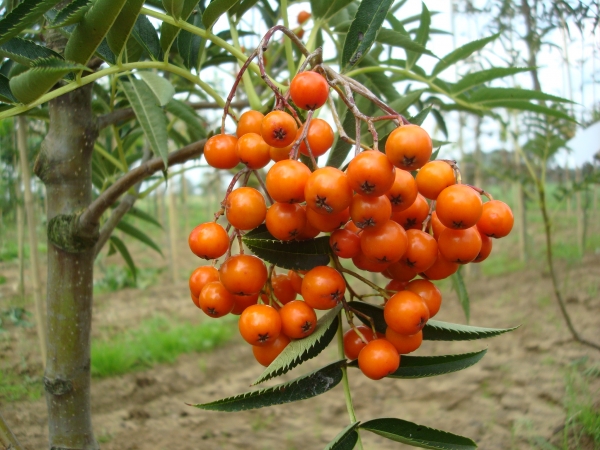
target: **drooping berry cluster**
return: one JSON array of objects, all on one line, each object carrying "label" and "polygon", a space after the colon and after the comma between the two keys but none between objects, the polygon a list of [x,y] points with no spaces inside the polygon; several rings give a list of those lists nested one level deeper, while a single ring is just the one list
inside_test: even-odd
[{"label": "drooping berry cluster", "polygon": [[[207,162],[217,169],[231,169],[241,163],[246,166],[235,175],[214,221],[198,225],[189,236],[189,246],[198,257],[215,260],[214,265],[197,268],[189,279],[193,302],[211,317],[220,317],[229,313],[240,314],[239,329],[243,338],[252,345],[255,357],[263,365],[268,366],[293,339],[302,339],[314,332],[317,322],[316,310],[330,310],[342,302],[351,327],[344,337],[345,354],[350,359],[356,359],[364,375],[377,380],[398,369],[401,355],[417,350],[422,340],[422,328],[440,309],[442,298],[439,289],[429,280],[439,280],[454,274],[461,264],[484,261],[491,252],[493,238],[505,237],[512,228],[513,218],[509,207],[480,189],[461,183],[460,172],[453,161],[431,160],[432,142],[425,130],[416,125],[402,123],[388,136],[384,152],[368,148],[357,153],[344,171],[333,167],[318,167],[315,160],[330,149],[334,141],[334,131],[326,121],[311,116],[327,101],[330,85],[327,78],[315,71],[304,71],[295,76],[290,85],[289,96],[298,108],[308,111],[306,121],[277,108],[265,115],[257,111],[247,111],[238,120],[236,135],[218,134],[207,140],[204,153]],[[322,233],[330,233],[331,263],[302,273],[290,270],[285,275],[277,274],[273,265],[269,267],[258,257],[244,253],[240,236],[264,223],[276,241],[310,240]],[[385,336],[365,326],[356,327],[351,321],[355,312],[344,296],[362,299],[347,283],[345,274],[358,278],[374,289],[384,299]],[[391,281],[381,289],[340,263],[340,259],[350,259],[357,269],[381,273]],[[252,173],[259,178],[263,192],[246,185]],[[232,242],[240,238],[240,254],[232,256]],[[256,171],[272,163],[263,182]],[[311,158],[312,168],[298,159],[301,153]],[[229,223],[225,228],[217,222],[223,214]],[[214,267],[217,259],[225,256],[218,270]],[[490,200],[483,204],[481,195],[487,196]]]}]

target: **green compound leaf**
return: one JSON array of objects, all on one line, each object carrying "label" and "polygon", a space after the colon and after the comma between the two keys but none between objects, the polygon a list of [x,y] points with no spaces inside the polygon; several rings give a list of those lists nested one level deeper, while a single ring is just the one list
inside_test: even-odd
[{"label": "green compound leaf", "polygon": [[158,106],[156,96],[144,81],[129,77],[129,82],[121,81],[120,83],[132,107],[148,141],[154,153],[162,158],[167,168],[168,141],[167,126],[167,119],[162,109]]},{"label": "green compound leaf", "polygon": [[61,73],[65,71],[85,71],[90,72],[93,70],[84,65],[69,61],[67,61],[59,57],[51,57],[47,58],[43,58],[32,61],[31,70],[49,73]]},{"label": "green compound leaf", "polygon": [[162,3],[165,10],[169,15],[176,19],[180,18],[183,10],[184,4],[184,0],[162,0]]},{"label": "green compound leaf", "polygon": [[391,440],[417,447],[429,449],[454,450],[474,450],[478,447],[475,442],[468,438],[443,431],[438,430],[399,419],[391,418],[381,418],[365,422],[358,427],[372,432]]},{"label": "green compound leaf", "polygon": [[[477,327],[473,326],[450,323],[430,319],[423,329],[423,340],[450,341],[462,341],[475,340],[489,338],[517,329],[517,327],[502,329]],[[384,319],[382,307],[359,301],[349,302],[350,306],[356,309],[372,318],[374,322],[376,330],[384,334],[387,327]],[[366,319],[359,315],[356,316],[366,325],[370,325]]]},{"label": "green compound leaf", "polygon": [[429,105],[418,113],[417,115],[408,118],[409,122],[420,126],[428,116],[432,109],[432,105]]},{"label": "green compound leaf", "polygon": [[253,384],[255,385],[288,372],[295,367],[308,360],[315,357],[327,347],[335,335],[338,327],[338,313],[341,308],[341,304],[328,312],[318,320],[315,330],[311,335],[305,338],[297,340],[292,340],[283,351],[262,373]]},{"label": "green compound leaf", "polygon": [[409,107],[419,100],[421,95],[423,94],[424,90],[417,90],[411,91],[406,93],[400,98],[391,102],[389,105],[392,109],[401,113],[405,112]]},{"label": "green compound leaf", "polygon": [[393,2],[393,0],[363,0],[360,4],[356,14],[346,36],[342,53],[342,73],[355,66],[369,50],[374,41]]},{"label": "green compound leaf", "polygon": [[162,252],[159,246],[149,237],[137,228],[125,221],[122,220],[115,226],[120,230],[147,245],[155,250],[162,255]]},{"label": "green compound leaf", "polygon": [[504,333],[512,331],[518,328],[519,326],[505,329],[497,328],[487,328],[464,325],[445,322],[430,319],[423,329],[423,340],[450,341],[463,341],[483,339],[494,337]]},{"label": "green compound leaf", "polygon": [[[431,15],[428,9],[424,3],[422,3],[422,12],[420,17],[419,26],[415,37],[415,41],[421,45],[425,46],[429,37],[431,20]],[[412,68],[421,56],[421,53],[411,51],[407,53],[407,67]]]},{"label": "green compound leaf", "polygon": [[17,101],[13,95],[10,89],[9,80],[5,75],[0,74],[0,101],[7,103],[16,103]]},{"label": "green compound leaf", "polygon": [[[430,377],[437,376],[459,371],[467,368],[479,362],[488,350],[481,351],[462,354],[435,356],[418,356],[402,355],[399,369],[393,373],[387,376],[388,378],[411,379]],[[359,367],[356,360],[348,364],[349,367]]]},{"label": "green compound leaf", "polygon": [[536,113],[555,117],[573,122],[577,121],[573,117],[559,110],[541,105],[525,100],[498,100],[496,101],[489,101],[485,103],[485,106],[489,108],[502,108],[529,111]]},{"label": "green compound leaf", "polygon": [[[163,23],[161,27],[160,40],[161,49],[164,53],[168,51],[178,35],[181,29],[180,28],[167,23]],[[194,9],[198,4],[198,0],[185,0],[183,6],[181,14],[181,20],[187,21],[188,18],[191,14]]]},{"label": "green compound leaf", "polygon": [[351,3],[354,1],[352,0],[334,0],[330,1],[316,0],[311,0],[311,11],[315,18],[319,18],[328,19],[332,17]]},{"label": "green compound leaf", "polygon": [[[137,218],[151,224],[156,226],[159,228],[163,229],[162,225],[156,219],[156,218],[142,210],[134,206],[130,208],[126,215]],[[118,203],[113,205],[118,207]]]},{"label": "green compound leaf", "polygon": [[210,29],[219,18],[240,1],[241,0],[213,0],[206,8],[204,12],[202,17],[202,21],[206,29]]},{"label": "green compound leaf", "polygon": [[57,28],[75,24],[81,20],[91,5],[92,1],[90,0],[74,0],[62,9],[58,11],[52,22],[51,28]]},{"label": "green compound leaf", "polygon": [[572,103],[570,100],[533,90],[517,88],[501,88],[483,87],[467,95],[470,102],[485,105],[490,103],[511,101],[532,100],[537,100]]},{"label": "green compound leaf", "polygon": [[469,73],[462,77],[457,83],[452,86],[451,92],[455,94],[461,93],[481,84],[491,81],[495,79],[501,78],[532,70],[529,68],[522,68],[516,67],[500,68],[500,67]]},{"label": "green compound leaf", "polygon": [[330,259],[329,237],[327,236],[301,241],[280,241],[273,237],[267,230],[265,225],[261,225],[248,233],[242,238],[243,242],[254,254],[267,262],[283,268],[297,270],[309,270],[317,266],[328,264]]},{"label": "green compound leaf", "polygon": [[[116,18],[114,23],[106,35],[107,42],[112,52],[116,55],[120,55],[127,44],[136,22],[141,9],[144,3],[144,0],[127,0],[120,13]],[[127,54],[128,58],[132,57],[128,48]],[[135,44],[135,40],[134,40],[128,44]]]},{"label": "green compound leaf", "polygon": [[389,45],[394,47],[398,47],[419,54],[428,54],[434,56],[432,52],[419,43],[413,40],[408,36],[394,30],[382,28],[377,36],[376,41],[380,43]]},{"label": "green compound leaf", "polygon": [[171,83],[165,78],[155,73],[148,71],[138,71],[137,73],[148,86],[155,96],[157,101],[160,106],[164,106],[169,103],[175,94],[175,89]]},{"label": "green compound leaf", "polygon": [[230,412],[260,408],[274,405],[283,404],[315,397],[328,391],[335,387],[342,379],[342,367],[346,364],[346,360],[341,360],[291,381],[269,388],[248,392],[237,396],[225,398],[211,403],[191,405],[201,409]]},{"label": "green compound leaf", "polygon": [[206,130],[200,123],[198,116],[193,108],[180,100],[173,99],[165,105],[165,109],[170,113],[185,122],[190,140],[193,142],[206,138]]},{"label": "green compound leaf", "polygon": [[132,273],[134,280],[136,279],[137,273],[135,264],[127,248],[121,239],[116,236],[112,235],[110,237],[111,249],[114,249],[118,250],[130,269]]},{"label": "green compound leaf", "polygon": [[456,49],[445,56],[437,63],[430,76],[435,76],[437,75],[455,63],[468,57],[475,52],[481,49],[490,42],[498,38],[501,34],[496,34],[489,37],[470,42]]},{"label": "green compound leaf", "polygon": [[6,42],[13,37],[17,36],[20,32],[34,23],[45,13],[62,0],[24,0],[9,13],[0,21],[0,44]]},{"label": "green compound leaf", "polygon": [[26,66],[30,66],[33,60],[44,58],[50,58],[52,57],[61,59],[62,57],[57,53],[45,47],[41,46],[30,40],[29,40],[16,37],[0,45],[0,56],[10,59]]},{"label": "green compound leaf", "polygon": [[466,288],[464,280],[461,273],[460,269],[450,276],[453,288],[456,292],[458,296],[459,301],[464,312],[467,323],[469,323],[470,317],[470,302],[468,292]]},{"label": "green compound leaf", "polygon": [[161,60],[163,56],[159,38],[158,33],[146,15],[139,15],[132,31],[132,35],[137,42],[144,47],[153,60]]},{"label": "green compound leaf", "polygon": [[355,429],[359,426],[360,422],[356,422],[349,425],[342,430],[325,448],[325,450],[353,450],[357,442],[358,438],[358,434]]}]

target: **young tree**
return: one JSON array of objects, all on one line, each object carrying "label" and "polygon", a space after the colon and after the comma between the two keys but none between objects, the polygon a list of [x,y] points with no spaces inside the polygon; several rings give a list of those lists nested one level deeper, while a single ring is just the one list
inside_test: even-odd
[{"label": "young tree", "polygon": [[[226,100],[202,76],[212,67],[234,62],[247,69],[235,82],[241,82],[250,107],[267,112],[272,106],[274,87],[278,109],[289,79],[307,64],[326,72],[338,90],[338,99],[329,101],[329,109],[336,119],[338,139],[326,164],[341,167],[354,145],[357,152],[367,137],[383,136],[380,146],[400,120],[420,124],[430,112],[444,130],[443,111],[456,110],[489,115],[497,108],[532,109],[551,116],[563,114],[556,110],[533,104],[531,100],[563,101],[537,91],[491,87],[487,83],[525,69],[494,67],[469,74],[455,83],[442,78],[444,71],[496,39],[497,35],[471,42],[438,59],[430,71],[418,65],[423,55],[435,55],[435,49],[426,48],[431,34],[438,32],[431,28],[431,14],[425,4],[419,17],[404,19],[401,8],[405,1],[380,0],[311,2],[313,22],[305,47],[289,27],[288,2],[251,1],[141,0],[25,0],[17,4],[10,2],[0,23],[0,54],[5,58],[0,70],[0,96],[6,104],[0,119],[20,114],[48,113],[48,130],[35,162],[35,173],[45,185],[48,200],[47,355],[44,383],[49,415],[49,448],[98,449],[90,422],[90,338],[94,260],[107,241],[136,270],[125,243],[112,233],[116,228],[158,250],[156,244],[124,219],[130,213],[149,221],[153,220],[133,209],[141,181],[161,170],[168,178],[169,168],[201,156],[208,135],[195,110],[218,107],[236,119],[230,97]],[[258,64],[250,61],[242,49],[240,38],[254,34],[244,19],[252,7],[258,12],[269,37],[276,31],[285,32],[284,44],[265,38],[251,58],[258,56]],[[322,64],[319,47],[330,45],[334,64],[343,75]],[[464,339],[464,333],[486,336],[498,333],[450,328],[449,335]],[[213,28],[219,19],[228,21],[229,28],[214,34]],[[379,110],[394,117],[388,122],[378,121]],[[347,383],[344,360],[329,370],[341,370]],[[168,152],[169,138],[180,147],[177,151]],[[143,151],[142,137],[146,140],[154,156]],[[355,424],[341,437],[355,435]],[[161,23],[157,31],[150,18]],[[184,131],[171,123],[185,124]],[[269,60],[266,73],[264,53]]]}]

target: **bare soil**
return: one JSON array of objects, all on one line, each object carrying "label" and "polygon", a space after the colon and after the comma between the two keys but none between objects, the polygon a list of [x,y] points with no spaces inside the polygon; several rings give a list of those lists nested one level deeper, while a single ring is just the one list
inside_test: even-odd
[{"label": "bare soil", "polygon": [[[358,420],[364,421],[379,417],[396,417],[471,437],[484,449],[530,449],[533,435],[555,442],[565,422],[565,368],[585,357],[588,365],[600,365],[600,352],[585,347],[571,340],[554,299],[548,274],[534,268],[498,277],[469,279],[468,286],[471,299],[471,324],[495,328],[521,325],[516,331],[492,339],[462,343],[425,342],[416,355],[446,354],[487,349],[488,353],[478,365],[457,373],[427,379],[371,381],[354,369],[349,372]],[[230,343],[210,353],[181,356],[176,363],[108,379],[93,380],[92,397],[94,429],[105,450],[268,449],[322,449],[349,422],[341,386],[315,399],[247,412],[227,413],[201,411],[186,404],[201,403],[247,391],[262,369],[254,360],[249,348],[237,335]],[[94,336],[137,326],[144,319],[159,313],[182,319],[204,320],[190,301],[186,282],[169,283],[165,272],[160,283],[145,289],[127,289],[95,297]],[[600,255],[590,255],[573,267],[561,267],[561,277],[569,310],[580,333],[589,339],[600,343]],[[47,449],[47,420],[44,398],[36,401],[23,401],[1,405],[0,410],[26,449]],[[37,354],[35,329],[11,328],[0,344],[0,366],[21,374],[40,375],[41,366]],[[464,324],[464,316],[454,293],[446,288],[442,308],[436,319]],[[337,359],[335,345],[330,345],[322,354],[281,378],[288,381]],[[366,449],[398,449],[407,447],[364,432],[363,441]],[[5,263],[0,269],[9,280],[0,293],[6,300],[14,284],[14,267]],[[597,397],[600,387],[596,378],[591,387]],[[193,261],[185,256],[181,264],[193,267]]]}]

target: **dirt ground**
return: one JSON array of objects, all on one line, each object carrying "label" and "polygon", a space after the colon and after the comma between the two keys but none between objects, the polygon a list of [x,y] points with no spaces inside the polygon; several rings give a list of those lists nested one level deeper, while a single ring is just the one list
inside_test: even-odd
[{"label": "dirt ground", "polygon": [[[531,436],[538,436],[551,441],[561,434],[564,423],[565,370],[571,364],[586,357],[588,365],[600,365],[600,353],[577,344],[569,336],[552,293],[550,278],[538,269],[529,269],[507,275],[468,281],[472,313],[471,324],[489,327],[506,327],[521,325],[518,330],[492,339],[460,343],[425,342],[416,355],[445,354],[488,349],[487,355],[474,367],[444,376],[415,380],[391,380],[371,381],[354,369],[349,372],[358,420],[364,421],[379,417],[396,417],[471,437],[484,449],[532,449]],[[201,411],[185,404],[206,402],[246,391],[263,369],[254,360],[249,348],[237,335],[229,344],[210,353],[184,355],[173,365],[160,365],[152,369],[123,376],[93,381],[92,393],[93,421],[96,434],[104,450],[271,449],[321,449],[349,422],[341,385],[315,399],[247,412],[227,413]],[[178,318],[201,317],[189,299],[186,281],[174,285],[161,282],[145,289],[129,289],[95,296],[94,334],[134,327],[143,319],[158,313]],[[591,254],[573,267],[562,268],[561,276],[570,312],[580,333],[591,340],[600,341],[600,255]],[[23,401],[0,405],[0,410],[26,449],[47,449],[46,407],[44,398],[36,401]],[[3,361],[17,371],[39,372],[40,365],[35,352],[36,336],[34,329],[14,328],[0,350]],[[436,319],[464,324],[464,316],[453,291],[445,290],[442,308]],[[320,355],[282,378],[289,380],[336,359],[336,345],[332,345]],[[365,432],[361,436],[366,449],[398,449],[407,447]],[[592,384],[592,392],[598,395],[600,385]],[[10,280],[1,288],[10,289]],[[2,273],[11,273],[5,265]]]}]

